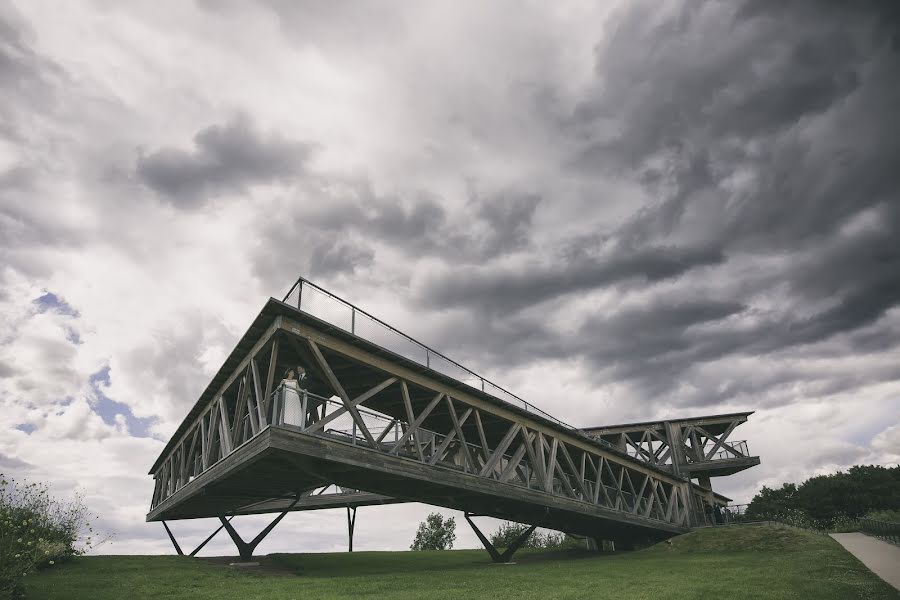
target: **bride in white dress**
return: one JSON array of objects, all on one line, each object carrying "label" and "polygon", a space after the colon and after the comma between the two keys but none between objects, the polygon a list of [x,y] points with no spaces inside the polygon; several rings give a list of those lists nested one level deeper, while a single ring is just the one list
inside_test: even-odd
[{"label": "bride in white dress", "polygon": [[282,424],[300,427],[304,426],[304,421],[303,408],[301,400],[301,390],[306,388],[306,375],[304,367],[297,367],[298,377],[296,380],[293,369],[288,369],[281,383],[282,389]]}]

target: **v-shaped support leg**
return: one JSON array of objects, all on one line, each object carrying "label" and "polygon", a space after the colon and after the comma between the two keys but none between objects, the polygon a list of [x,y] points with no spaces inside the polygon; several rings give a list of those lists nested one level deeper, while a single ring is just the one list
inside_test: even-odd
[{"label": "v-shaped support leg", "polygon": [[514,554],[535,530],[537,526],[533,524],[519,536],[501,553],[497,550],[491,542],[487,539],[470,518],[471,513],[464,513],[464,517],[486,549],[495,563],[510,563]]},{"label": "v-shaped support leg", "polygon": [[301,497],[299,495],[295,500],[250,542],[245,542],[230,523],[230,519],[226,520],[225,516],[220,516],[219,518],[223,526],[229,534],[236,546],[240,556],[243,561],[249,561],[252,557],[253,551],[274,528],[299,501]]},{"label": "v-shaped support leg", "polygon": [[[202,542],[188,555],[193,557],[210,541],[223,529],[224,525],[221,525]],[[181,548],[170,529],[165,521],[161,521],[176,551],[179,556],[185,556]],[[228,520],[229,521],[234,517],[229,517]]]}]

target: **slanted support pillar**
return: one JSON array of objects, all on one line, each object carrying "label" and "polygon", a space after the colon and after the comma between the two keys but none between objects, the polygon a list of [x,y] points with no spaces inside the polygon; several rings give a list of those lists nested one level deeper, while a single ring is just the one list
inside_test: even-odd
[{"label": "slanted support pillar", "polygon": [[465,512],[464,517],[471,527],[495,563],[510,563],[513,555],[536,529],[537,525],[532,525],[509,545],[502,554],[493,545],[482,533],[471,519],[472,514]]},{"label": "slanted support pillar", "polygon": [[176,551],[179,556],[183,556],[184,554],[182,550],[167,524],[165,521],[161,521]]},{"label": "slanted support pillar", "polygon": [[[347,520],[348,524],[349,546],[349,552],[353,553],[353,540],[355,528],[356,515],[357,507],[347,506]],[[352,510],[352,516],[350,515]]]},{"label": "slanted support pillar", "polygon": [[300,500],[300,495],[294,501],[250,542],[245,542],[236,531],[229,521],[223,516],[219,516],[222,525],[230,535],[238,550],[241,559],[246,562],[252,558],[253,551],[284,517]]}]

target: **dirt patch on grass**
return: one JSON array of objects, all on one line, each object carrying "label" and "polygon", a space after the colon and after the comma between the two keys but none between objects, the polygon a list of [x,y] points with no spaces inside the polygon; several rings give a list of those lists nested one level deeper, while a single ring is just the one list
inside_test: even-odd
[{"label": "dirt patch on grass", "polygon": [[260,566],[246,567],[241,567],[229,566],[233,563],[243,562],[241,557],[203,557],[197,559],[209,564],[217,566],[222,568],[252,575],[283,577],[295,577],[301,574],[294,570],[285,568],[281,565],[274,561],[268,556],[254,557],[251,562],[258,562]]}]

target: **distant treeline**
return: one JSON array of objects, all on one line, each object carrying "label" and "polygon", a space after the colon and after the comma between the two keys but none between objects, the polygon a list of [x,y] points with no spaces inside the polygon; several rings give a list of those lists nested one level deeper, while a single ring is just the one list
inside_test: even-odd
[{"label": "distant treeline", "polygon": [[764,486],[751,502],[746,510],[746,519],[775,519],[781,516],[801,513],[813,524],[822,528],[832,528],[838,520],[855,519],[879,511],[894,511],[900,508],[900,466],[888,467],[871,465],[851,467],[847,472],[838,472],[834,474],[812,477],[801,484],[785,483],[781,488],[773,489]]}]

